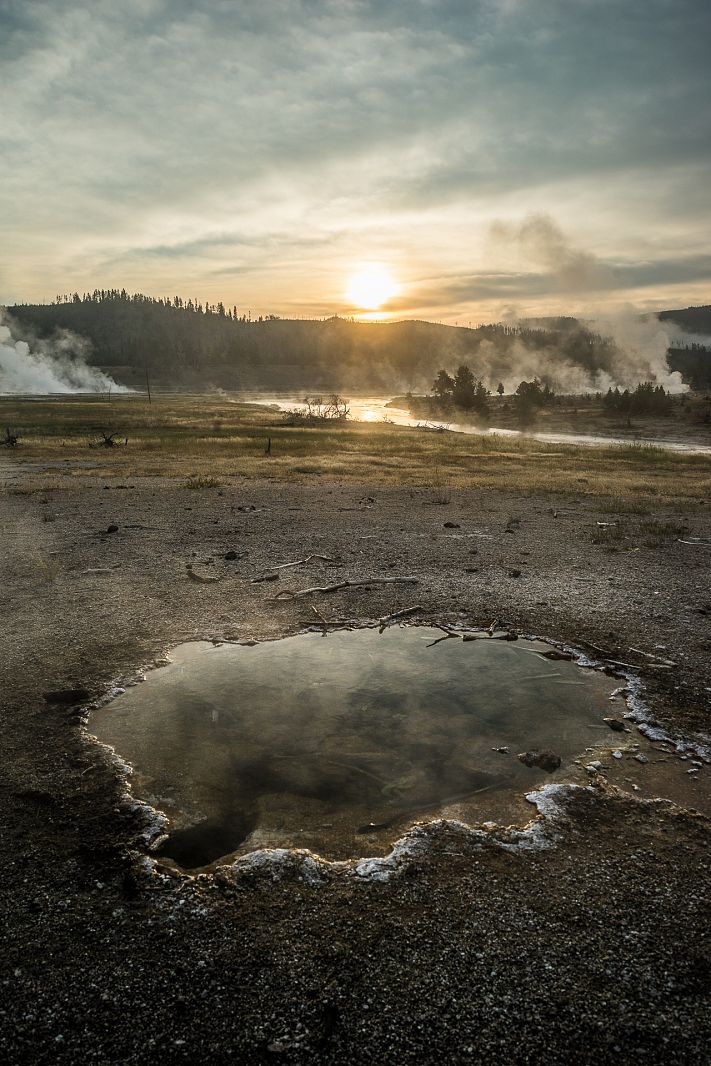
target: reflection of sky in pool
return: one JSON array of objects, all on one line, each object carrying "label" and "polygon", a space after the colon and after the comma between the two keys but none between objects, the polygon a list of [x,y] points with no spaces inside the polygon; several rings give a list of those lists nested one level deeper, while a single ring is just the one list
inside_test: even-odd
[{"label": "reflection of sky in pool", "polygon": [[[445,640],[428,648],[443,633],[427,627],[393,627],[380,634],[374,629],[303,635],[253,646],[186,644],[173,651],[171,663],[94,714],[89,728],[135,767],[134,793],[168,813],[172,832],[164,851],[186,867],[200,866],[232,851],[267,846],[306,846],[330,858],[376,853],[418,816],[446,813],[481,821],[552,775],[520,764],[517,751],[551,749],[563,758],[561,770],[593,740],[590,727],[601,723],[614,682],[605,676],[539,655],[548,646],[527,642]],[[508,745],[510,755],[492,750]]]}]

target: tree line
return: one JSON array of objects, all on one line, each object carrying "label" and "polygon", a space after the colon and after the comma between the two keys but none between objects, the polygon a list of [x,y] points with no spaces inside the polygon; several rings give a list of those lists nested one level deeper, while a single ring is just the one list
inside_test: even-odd
[{"label": "tree line", "polygon": [[[89,340],[91,363],[106,369],[121,382],[136,384],[145,377],[146,367],[156,383],[204,387],[212,384],[227,388],[316,389],[320,391],[426,391],[444,356],[455,366],[470,365],[474,384],[463,379],[457,385],[458,404],[483,409],[486,399],[482,389],[500,379],[509,379],[522,354],[535,353],[543,366],[570,365],[582,368],[592,381],[600,371],[609,372],[616,360],[614,341],[589,330],[573,319],[534,320],[516,325],[501,323],[465,328],[420,321],[388,322],[357,322],[336,316],[321,320],[288,320],[271,313],[254,318],[240,307],[176,296],[155,298],[121,289],[96,289],[91,292],[59,295],[49,304],[19,304],[8,310],[18,326],[45,339],[66,330]],[[696,388],[711,387],[711,352],[691,350],[670,355],[685,361]]]}]

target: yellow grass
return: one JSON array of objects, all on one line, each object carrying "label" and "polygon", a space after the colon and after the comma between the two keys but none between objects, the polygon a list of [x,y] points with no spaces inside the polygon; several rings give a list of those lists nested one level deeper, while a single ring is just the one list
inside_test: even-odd
[{"label": "yellow grass", "polygon": [[[278,412],[207,396],[161,397],[149,406],[143,397],[119,397],[110,401],[71,397],[52,400],[0,399],[0,425],[9,425],[21,433],[20,447],[0,454],[0,460],[22,463],[27,460],[62,464],[42,472],[42,492],[94,477],[123,479],[157,475],[209,491],[234,477],[266,478],[278,481],[344,480],[382,484],[429,486],[441,500],[454,488],[471,487],[527,493],[574,493],[581,496],[600,496],[612,510],[620,498],[628,508],[643,511],[647,502],[665,502],[687,510],[703,506],[711,494],[711,463],[707,457],[672,453],[656,448],[632,445],[596,447],[542,443],[531,439],[430,432],[383,424],[349,423],[337,426],[289,427]],[[114,448],[89,447],[103,431],[129,440],[127,446]],[[34,477],[14,486],[13,491],[33,491]],[[264,454],[270,437],[271,452]]]}]

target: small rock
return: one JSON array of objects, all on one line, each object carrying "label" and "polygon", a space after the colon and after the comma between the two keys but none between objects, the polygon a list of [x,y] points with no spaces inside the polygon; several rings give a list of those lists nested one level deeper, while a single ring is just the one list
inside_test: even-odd
[{"label": "small rock", "polygon": [[513,568],[508,571],[508,576],[512,578],[519,578],[521,575],[521,570]]},{"label": "small rock", "polygon": [[507,746],[501,746],[497,747],[493,747],[492,750],[498,753],[506,754],[510,754],[510,748]]},{"label": "small rock", "polygon": [[606,717],[602,719],[609,727],[612,730],[618,732],[624,732],[626,728],[624,722],[619,719],[611,717]]},{"label": "small rock", "polygon": [[645,755],[641,753],[637,753],[634,757],[636,761],[645,764],[649,762],[649,759]]},{"label": "small rock", "polygon": [[613,758],[620,760],[623,758],[623,754],[620,750],[616,750],[611,753]]},{"label": "small rock", "polygon": [[119,531],[119,526],[115,524],[110,524],[107,528],[105,532],[107,534],[112,534]]},{"label": "small rock", "polygon": [[456,529],[461,528],[459,523],[451,522],[452,521],[448,521],[444,523],[444,528],[449,528]]},{"label": "small rock", "polygon": [[225,553],[224,558],[227,561],[232,561],[236,560],[246,553],[242,552],[238,552],[234,550],[231,550]]},{"label": "small rock", "polygon": [[517,757],[521,762],[530,767],[538,767],[548,772],[552,772],[558,769],[561,764],[561,758],[556,754],[550,750],[544,750],[540,752],[529,752],[519,753]]}]

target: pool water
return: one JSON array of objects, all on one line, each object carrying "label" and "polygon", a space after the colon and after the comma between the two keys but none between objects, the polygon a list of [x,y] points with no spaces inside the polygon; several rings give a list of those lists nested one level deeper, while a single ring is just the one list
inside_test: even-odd
[{"label": "pool water", "polygon": [[[381,853],[413,820],[445,814],[471,821],[521,817],[524,793],[546,781],[563,779],[573,759],[598,737],[616,680],[568,661],[551,661],[549,645],[526,641],[443,639],[442,630],[428,627],[398,627],[305,634],[250,646],[193,642],[173,650],[170,663],[92,714],[90,729],[134,768],[133,793],[168,814],[169,834],[160,851],[184,868],[199,868],[226,856],[268,846],[307,847],[330,859]],[[562,759],[560,769],[552,772],[522,764],[516,753],[549,749]]]}]

